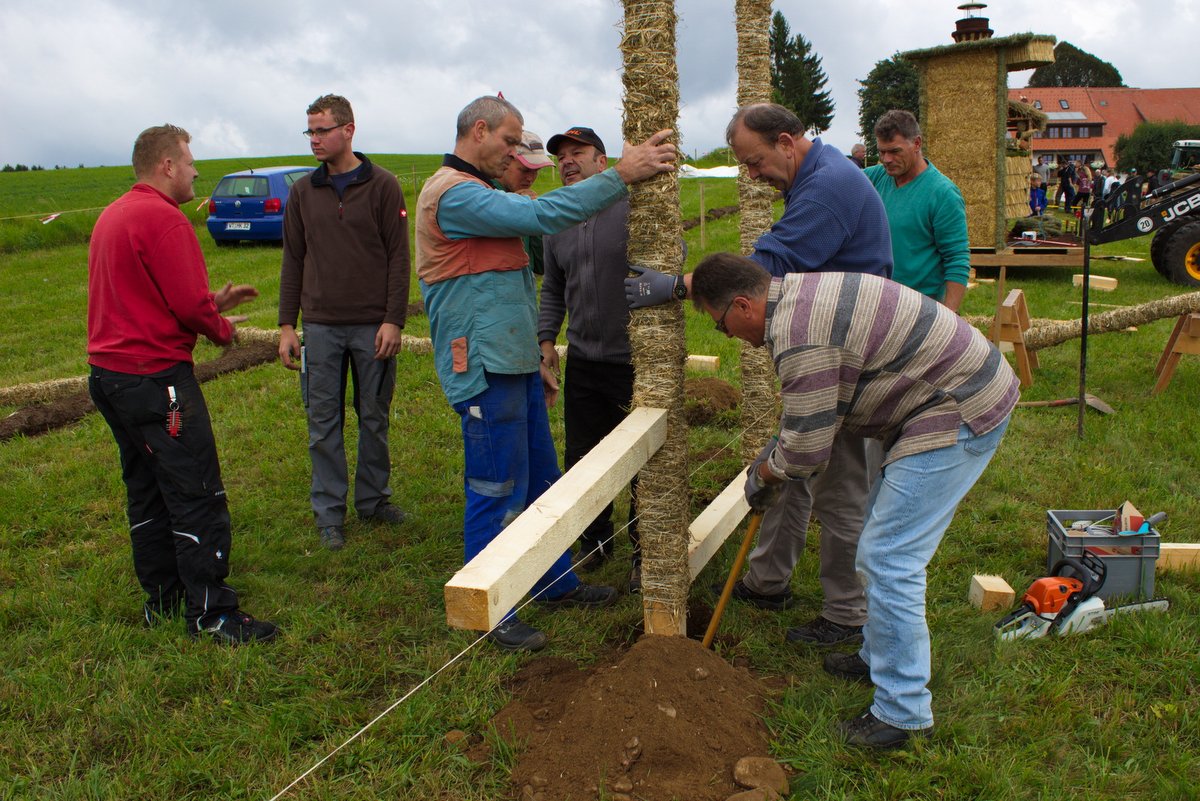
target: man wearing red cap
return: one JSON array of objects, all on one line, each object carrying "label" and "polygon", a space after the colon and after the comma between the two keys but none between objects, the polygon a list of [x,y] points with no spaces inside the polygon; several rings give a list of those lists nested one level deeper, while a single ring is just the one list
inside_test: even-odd
[{"label": "man wearing red cap", "polygon": [[[515,156],[502,174],[493,180],[493,184],[506,191],[524,195],[534,199],[538,195],[531,189],[541,169],[553,166],[540,137],[531,131],[525,130],[522,134],[521,143],[515,147]],[[526,235],[521,237],[524,248],[529,257],[531,271],[537,275],[542,275],[544,271],[543,240],[540,235]]]}]

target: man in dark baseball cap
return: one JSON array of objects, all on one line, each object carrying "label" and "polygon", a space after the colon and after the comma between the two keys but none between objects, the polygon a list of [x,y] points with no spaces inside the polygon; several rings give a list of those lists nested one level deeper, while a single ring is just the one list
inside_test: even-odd
[{"label": "man in dark baseball cap", "polygon": [[559,147],[568,140],[595,147],[600,154],[606,154],[605,146],[600,138],[591,127],[575,126],[562,133],[552,136],[547,143],[546,150],[552,154],[557,154]]},{"label": "man in dark baseball cap", "polygon": [[[545,365],[558,375],[559,357],[555,345],[565,318],[568,350],[564,386],[565,464],[568,470],[623,420],[632,402],[633,372],[623,280],[627,274],[628,198],[624,198],[584,222],[544,239],[545,267],[538,322],[538,337]],[[607,169],[607,158],[603,143],[591,127],[574,126],[548,140],[547,150],[557,158],[559,174],[564,187],[579,183]],[[596,569],[614,554],[614,509],[611,503],[581,533],[577,569],[586,572]],[[628,533],[632,548],[632,563],[628,587],[631,592],[640,592],[640,556],[635,479],[632,483]]]}]

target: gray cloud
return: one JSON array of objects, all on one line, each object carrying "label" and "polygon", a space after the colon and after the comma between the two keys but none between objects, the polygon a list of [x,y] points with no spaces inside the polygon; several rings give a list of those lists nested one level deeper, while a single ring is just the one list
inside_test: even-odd
[{"label": "gray cloud", "polygon": [[[621,123],[620,3],[615,0],[527,1],[518,6],[489,0],[317,3],[310,0],[248,3],[226,0],[181,4],[136,0],[61,0],[57,3],[10,3],[0,21],[6,52],[0,71],[4,105],[19,122],[0,130],[0,163],[74,164],[128,164],[132,140],[143,127],[171,120],[194,134],[193,151],[201,158],[296,154],[307,160],[307,147],[299,135],[309,101],[329,91],[351,98],[360,124],[356,146],[375,152],[440,152],[451,147],[455,115],[470,98],[501,91],[525,112],[528,127],[546,136],[573,124],[591,124],[616,151]],[[1162,55],[1190,53],[1200,13],[1194,0],[1151,0],[1132,5],[1121,0],[1058,0],[1050,14],[1041,0],[1003,0],[986,10],[998,35],[1029,31],[1055,35],[1116,64],[1130,86],[1198,86],[1200,67]],[[821,58],[837,108],[833,127],[822,138],[844,150],[857,139],[857,80],[865,77],[875,62],[902,50],[946,44],[958,11],[944,0],[843,0],[830,4],[799,0],[775,0],[794,31],[805,34]],[[736,83],[732,0],[680,0],[678,38],[682,145],[691,154],[723,145],[723,129],[734,106]],[[1023,85],[1027,73],[1010,77],[1011,85]]]}]

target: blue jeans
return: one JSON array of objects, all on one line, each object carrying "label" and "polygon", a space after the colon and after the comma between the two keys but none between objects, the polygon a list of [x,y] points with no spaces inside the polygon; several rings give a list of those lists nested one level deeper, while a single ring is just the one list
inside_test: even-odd
[{"label": "blue jeans", "polygon": [[983,472],[999,444],[1008,425],[1008,418],[986,435],[976,436],[963,424],[955,445],[904,457],[886,466],[871,490],[866,521],[859,541],[856,568],[865,580],[868,610],[861,656],[870,667],[871,679],[876,688],[871,711],[881,721],[902,729],[917,730],[933,726],[932,696],[927,687],[931,674],[930,638],[925,613],[926,569],[954,515],[957,505]]},{"label": "blue jeans", "polygon": [[[560,477],[556,452],[549,426],[540,374],[505,375],[486,372],[488,389],[473,398],[453,405],[461,417],[464,446],[464,487],[466,499],[464,514],[464,558],[469,562],[551,485]],[[571,591],[580,583],[571,568],[571,556],[569,548],[531,589],[532,594],[556,597]]]}]

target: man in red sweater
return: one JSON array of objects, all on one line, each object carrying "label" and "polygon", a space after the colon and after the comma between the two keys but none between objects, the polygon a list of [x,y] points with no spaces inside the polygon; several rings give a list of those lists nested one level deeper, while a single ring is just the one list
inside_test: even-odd
[{"label": "man in red sweater", "polygon": [[235,319],[221,314],[259,295],[254,286],[228,284],[216,293],[209,290],[207,271],[194,228],[178,205],[194,198],[192,184],[197,176],[186,130],[168,124],[143,130],[135,143],[132,160],[137,183],[99,216],[89,246],[88,340],[90,396],[112,430],[122,461],[135,571],[147,597],[143,610],[148,626],[176,613],[184,603],[188,634],[197,639],[203,633],[230,645],[274,639],[277,627],[240,611],[236,592],[223,581],[229,573],[230,519],[211,425],[205,401],[193,373],[192,350],[200,333],[219,346],[233,341]]}]

